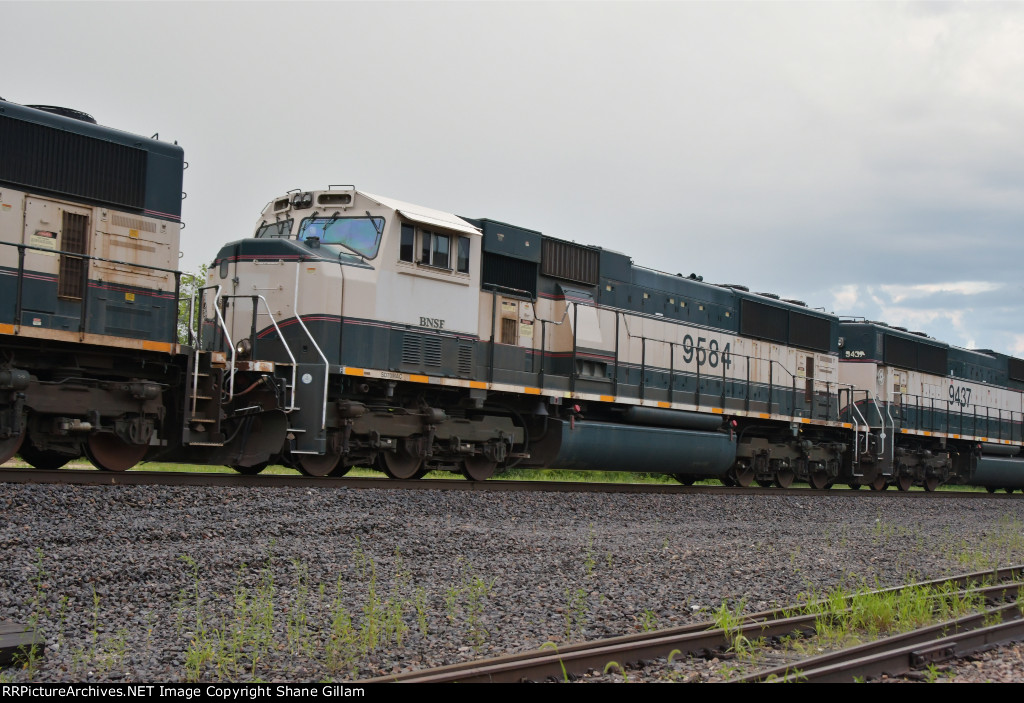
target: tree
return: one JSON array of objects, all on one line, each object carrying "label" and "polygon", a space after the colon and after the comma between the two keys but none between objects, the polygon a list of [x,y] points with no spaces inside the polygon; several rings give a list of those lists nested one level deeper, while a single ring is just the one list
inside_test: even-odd
[{"label": "tree", "polygon": [[201,313],[199,309],[198,290],[206,284],[208,265],[202,264],[197,273],[188,273],[182,272],[180,277],[178,307],[177,331],[178,343],[183,344],[189,344],[188,326],[189,322],[189,306],[194,295],[196,296],[196,308],[192,314],[193,330]]}]

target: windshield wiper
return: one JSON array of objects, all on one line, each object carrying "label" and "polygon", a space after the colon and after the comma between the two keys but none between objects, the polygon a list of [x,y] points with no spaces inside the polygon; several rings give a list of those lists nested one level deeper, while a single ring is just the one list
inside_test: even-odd
[{"label": "windshield wiper", "polygon": [[[373,217],[369,211],[365,211],[367,216],[374,228],[378,236],[382,236],[383,230],[383,218],[377,218]],[[376,221],[378,219],[382,220],[379,227]]]}]

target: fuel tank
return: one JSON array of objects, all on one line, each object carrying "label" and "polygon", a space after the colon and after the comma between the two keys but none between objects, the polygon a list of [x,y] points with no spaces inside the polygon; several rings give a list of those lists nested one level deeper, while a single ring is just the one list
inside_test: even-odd
[{"label": "fuel tank", "polygon": [[529,464],[553,469],[622,471],[679,474],[700,477],[718,477],[723,475],[735,461],[736,440],[728,433],[577,420],[573,421],[550,419],[543,439],[531,450],[532,460]]}]

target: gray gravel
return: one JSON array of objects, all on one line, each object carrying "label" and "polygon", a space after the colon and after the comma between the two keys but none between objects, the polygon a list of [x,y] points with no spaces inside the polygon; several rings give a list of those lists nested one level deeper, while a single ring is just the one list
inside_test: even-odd
[{"label": "gray gravel", "polygon": [[[843,587],[886,585],[1024,561],[1024,498],[909,500],[899,495],[819,496],[561,494],[313,489],[41,486],[1,485],[0,621],[36,622],[48,645],[37,661],[0,672],[0,681],[290,681],[351,680],[534,648],[702,620],[725,600],[756,611],[792,602],[801,594]],[[1012,649],[988,671],[970,662],[975,680],[1021,680],[1020,649]],[[675,680],[709,680],[683,672]]]}]

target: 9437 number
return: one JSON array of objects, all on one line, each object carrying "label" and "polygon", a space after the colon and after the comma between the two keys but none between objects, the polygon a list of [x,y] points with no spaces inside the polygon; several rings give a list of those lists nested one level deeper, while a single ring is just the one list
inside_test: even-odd
[{"label": "9437 number", "polygon": [[951,405],[955,404],[962,408],[966,407],[970,403],[971,389],[965,386],[954,386],[952,383],[949,388],[949,404]]}]

